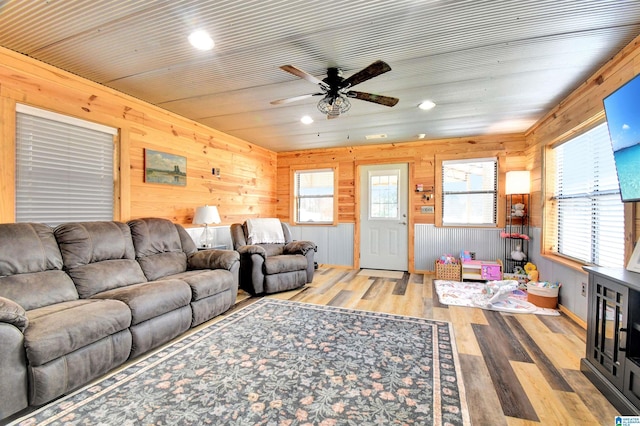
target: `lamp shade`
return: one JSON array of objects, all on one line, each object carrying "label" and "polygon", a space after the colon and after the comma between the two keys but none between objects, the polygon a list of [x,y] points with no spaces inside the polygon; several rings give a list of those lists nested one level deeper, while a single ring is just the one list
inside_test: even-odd
[{"label": "lamp shade", "polygon": [[506,173],[505,195],[516,194],[530,194],[530,171],[510,171]]},{"label": "lamp shade", "polygon": [[205,205],[196,208],[195,214],[193,220],[193,224],[201,225],[216,224],[220,223],[221,221],[217,207],[213,206]]}]

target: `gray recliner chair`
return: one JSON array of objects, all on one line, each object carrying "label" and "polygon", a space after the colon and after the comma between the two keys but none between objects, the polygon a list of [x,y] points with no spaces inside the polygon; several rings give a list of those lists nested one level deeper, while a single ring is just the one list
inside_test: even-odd
[{"label": "gray recliner chair", "polygon": [[[318,248],[312,241],[292,241],[291,233],[288,226],[277,219],[251,219],[241,224],[232,224],[230,228],[233,247],[240,255],[240,287],[252,295],[269,294],[294,289],[312,282],[315,268],[314,255]],[[264,224],[270,224],[272,233],[259,232],[255,227]]]}]

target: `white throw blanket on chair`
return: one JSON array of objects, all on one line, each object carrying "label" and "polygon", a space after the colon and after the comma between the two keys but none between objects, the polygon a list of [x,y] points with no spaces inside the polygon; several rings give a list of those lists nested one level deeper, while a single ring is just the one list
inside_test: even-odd
[{"label": "white throw blanket on chair", "polygon": [[247,241],[248,244],[284,244],[285,242],[284,234],[280,220],[276,218],[258,218],[256,219],[248,219],[246,220],[248,236]]}]

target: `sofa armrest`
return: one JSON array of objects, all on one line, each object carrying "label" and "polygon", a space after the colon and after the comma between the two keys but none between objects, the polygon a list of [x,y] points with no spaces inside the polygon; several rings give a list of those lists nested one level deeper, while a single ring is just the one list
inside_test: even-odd
[{"label": "sofa armrest", "polygon": [[22,332],[28,327],[28,320],[26,312],[22,306],[11,300],[0,296],[0,322],[11,324],[17,328]]},{"label": "sofa armrest", "polygon": [[237,248],[237,252],[241,255],[245,255],[256,254],[260,255],[264,258],[266,258],[266,250],[262,247],[258,245],[245,245]]},{"label": "sofa armrest", "polygon": [[4,424],[2,419],[6,419],[7,417],[28,407],[28,381],[27,364],[24,343],[24,336],[20,330],[13,325],[0,320],[0,364],[0,370],[1,374],[0,387],[0,424]]},{"label": "sofa armrest", "polygon": [[188,259],[188,269],[192,270],[197,269],[221,269],[232,270],[235,264],[239,263],[239,254],[235,251],[210,249],[212,250],[204,250],[196,252],[190,255]]},{"label": "sofa armrest", "polygon": [[284,250],[284,254],[300,254],[305,255],[310,250],[317,251],[317,246],[313,242],[307,241],[293,241],[285,245]]}]

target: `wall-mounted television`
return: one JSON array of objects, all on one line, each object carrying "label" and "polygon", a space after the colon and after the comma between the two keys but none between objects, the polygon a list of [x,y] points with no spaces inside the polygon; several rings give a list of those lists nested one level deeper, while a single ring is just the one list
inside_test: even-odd
[{"label": "wall-mounted television", "polygon": [[621,193],[622,202],[635,201],[640,201],[640,76],[639,74],[604,99],[604,107],[614,155],[614,159]]}]

